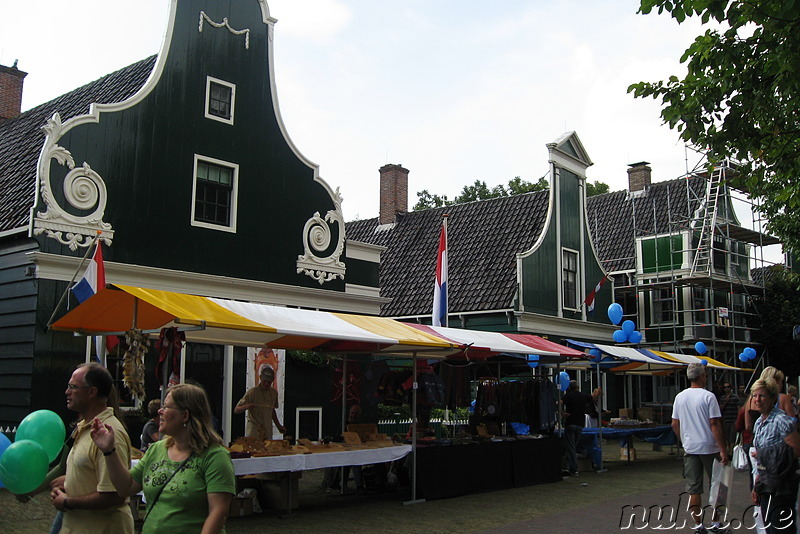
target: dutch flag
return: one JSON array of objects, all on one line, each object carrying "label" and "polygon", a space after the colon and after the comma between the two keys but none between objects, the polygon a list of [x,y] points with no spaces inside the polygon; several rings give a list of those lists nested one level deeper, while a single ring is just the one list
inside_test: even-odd
[{"label": "dutch flag", "polygon": [[448,326],[448,296],[447,285],[448,273],[447,250],[447,237],[446,218],[441,229],[437,257],[432,320],[433,326]]},{"label": "dutch flag", "polygon": [[101,241],[97,239],[96,249],[81,280],[70,288],[80,304],[95,294],[106,285],[104,265],[103,261]]}]

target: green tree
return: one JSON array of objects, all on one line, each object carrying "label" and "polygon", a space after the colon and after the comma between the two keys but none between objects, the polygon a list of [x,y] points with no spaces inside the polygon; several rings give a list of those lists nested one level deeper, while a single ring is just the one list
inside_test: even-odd
[{"label": "green tree", "polygon": [[476,180],[473,185],[464,187],[459,195],[455,197],[454,204],[459,204],[499,197],[508,196],[503,185],[496,186],[490,190],[485,181]]},{"label": "green tree", "polygon": [[739,174],[729,178],[730,185],[744,189],[761,204],[761,209],[769,220],[768,230],[778,236],[792,249],[800,246],[800,157],[800,6],[792,0],[640,0],[640,12],[647,15],[657,8],[658,13],[668,12],[679,24],[690,17],[699,17],[704,24],[715,21],[716,26],[696,38],[680,59],[688,65],[684,79],[672,75],[667,81],[634,83],[627,90],[636,97],[653,97],[662,101],[661,116],[665,123],[679,131],[682,139],[697,146],[707,148],[710,165],[729,157],[742,163]]},{"label": "green tree", "polygon": [[418,200],[412,209],[412,211],[416,211],[452,205],[453,201],[448,200],[446,195],[441,196],[432,194],[427,189],[417,192]]},{"label": "green tree", "polygon": [[754,326],[758,328],[755,340],[763,344],[768,350],[770,364],[780,369],[788,376],[800,376],[800,342],[793,340],[792,335],[793,326],[800,325],[800,275],[784,269],[782,266],[773,266],[762,271],[766,279],[764,296],[753,299],[751,310],[757,318]]},{"label": "green tree", "polygon": [[608,193],[610,189],[609,185],[599,181],[595,180],[594,183],[590,183],[587,179],[586,185],[586,189],[587,197]]},{"label": "green tree", "polygon": [[544,176],[534,183],[523,180],[518,176],[508,182],[508,188],[509,196],[531,192],[541,191],[545,191],[549,189],[549,183]]},{"label": "green tree", "polygon": [[518,176],[508,182],[508,186],[498,185],[490,189],[485,181],[477,180],[470,186],[464,186],[460,194],[452,200],[448,200],[446,195],[439,196],[431,193],[427,190],[417,192],[418,201],[411,210],[415,211],[476,201],[509,196],[531,192],[548,190],[549,182],[543,176],[535,183],[527,182]]}]

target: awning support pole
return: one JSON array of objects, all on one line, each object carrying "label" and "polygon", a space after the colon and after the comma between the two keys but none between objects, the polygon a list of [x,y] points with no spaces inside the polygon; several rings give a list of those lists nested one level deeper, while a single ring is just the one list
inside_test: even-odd
[{"label": "awning support pole", "polygon": [[412,457],[411,495],[411,500],[403,502],[403,506],[425,502],[425,499],[417,499],[417,428],[418,424],[417,415],[417,400],[418,386],[417,363],[417,353],[414,351],[412,362],[413,362],[412,373],[413,378],[412,395],[412,430],[411,434],[412,440],[412,449],[411,453]]},{"label": "awning support pole", "polygon": [[[341,406],[341,428],[342,436],[346,430],[347,412],[346,399],[347,369],[348,365],[348,358],[346,354],[344,354],[342,362]],[[340,492],[343,496],[346,492],[346,487],[347,481],[345,478],[345,466],[340,466]]]},{"label": "awning support pole", "polygon": [[[596,409],[598,413],[598,444],[600,451],[600,463],[596,472],[599,473],[603,473],[608,470],[604,468],[603,461],[603,434],[602,427],[603,423],[602,396],[598,400]],[[598,362],[596,367],[597,381],[598,387],[601,387],[600,363]]]}]

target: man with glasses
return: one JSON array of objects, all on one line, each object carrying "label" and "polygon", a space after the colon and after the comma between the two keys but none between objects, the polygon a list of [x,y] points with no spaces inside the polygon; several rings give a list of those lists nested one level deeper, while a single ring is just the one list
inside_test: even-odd
[{"label": "man with glasses", "polygon": [[130,439],[122,423],[115,417],[113,408],[109,406],[109,397],[112,393],[113,381],[109,371],[95,362],[78,366],[72,374],[65,391],[68,409],[77,412],[79,421],[73,436],[75,441],[66,460],[66,476],[62,486],[53,488],[51,492],[52,505],[57,509],[64,512],[61,534],[82,533],[134,534],[132,513],[124,497],[119,496],[108,475],[104,453],[97,448],[90,436],[92,422],[95,418],[113,427],[117,438],[117,446],[108,454],[117,454],[125,465],[130,465]]}]

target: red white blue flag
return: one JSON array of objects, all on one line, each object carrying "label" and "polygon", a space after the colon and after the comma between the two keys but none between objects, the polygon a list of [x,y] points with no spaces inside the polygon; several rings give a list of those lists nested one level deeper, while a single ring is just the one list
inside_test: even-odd
[{"label": "red white blue flag", "polygon": [[80,304],[95,294],[106,285],[101,241],[97,240],[96,245],[96,249],[81,280],[70,288]]},{"label": "red white blue flag", "polygon": [[586,298],[584,302],[587,306],[587,312],[592,313],[594,309],[595,305],[595,301],[596,293],[599,292],[602,286],[608,278],[608,274],[606,274],[596,286],[589,294]]},{"label": "red white blue flag", "polygon": [[436,278],[435,282],[432,321],[433,326],[448,326],[448,293],[447,289],[448,279],[447,242],[447,237],[446,218],[440,232],[440,237],[437,255],[436,270]]}]

